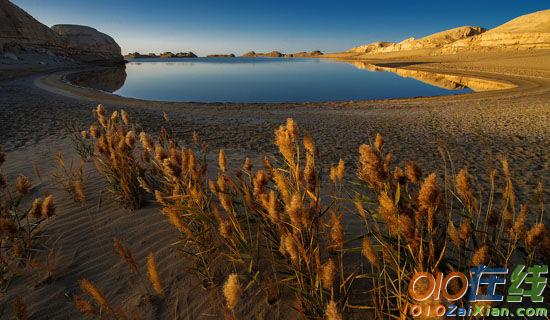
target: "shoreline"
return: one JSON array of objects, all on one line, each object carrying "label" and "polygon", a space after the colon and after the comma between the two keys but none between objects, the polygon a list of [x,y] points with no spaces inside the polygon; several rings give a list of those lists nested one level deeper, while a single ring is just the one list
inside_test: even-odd
[{"label": "shoreline", "polygon": [[480,93],[497,92],[504,93],[503,90],[519,90],[524,91],[533,87],[533,81],[527,77],[509,76],[496,73],[476,72],[465,70],[456,70],[451,68],[423,67],[413,63],[385,61],[363,60],[354,61],[330,58],[330,59],[347,63],[358,62],[369,64],[382,70],[392,68],[400,70],[424,72],[438,75],[468,78],[502,85],[505,88],[482,91],[475,91],[470,93],[452,94],[436,96],[424,96],[401,98],[373,99],[339,100],[296,102],[215,102],[150,100],[121,96],[111,93],[70,83],[66,78],[71,75],[77,73],[98,70],[98,67],[86,67],[55,72],[51,74],[41,74],[34,80],[34,84],[41,89],[68,97],[97,101],[104,103],[124,104],[136,106],[165,105],[169,106],[178,105],[219,105],[232,106],[239,105],[304,106],[316,105],[335,106],[343,104],[356,103],[360,104],[386,102],[384,101],[400,102],[424,100],[434,100],[451,99],[464,96],[476,95],[472,98],[479,98]]}]

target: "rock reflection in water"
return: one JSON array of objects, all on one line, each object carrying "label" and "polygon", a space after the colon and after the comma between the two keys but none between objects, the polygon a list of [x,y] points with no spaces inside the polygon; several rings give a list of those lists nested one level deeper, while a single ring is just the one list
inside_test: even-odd
[{"label": "rock reflection in water", "polygon": [[120,67],[109,67],[93,69],[93,70],[84,71],[68,75],[66,79],[71,83],[78,86],[93,88],[94,89],[112,93],[121,88],[125,83],[127,75],[125,65]]},{"label": "rock reflection in water", "polygon": [[475,92],[507,89],[515,87],[515,85],[509,83],[472,77],[461,76],[445,74],[414,70],[399,68],[378,66],[370,63],[353,61],[345,61],[360,69],[376,72],[391,72],[405,78],[412,78],[431,85],[450,90],[457,90],[469,88]]}]

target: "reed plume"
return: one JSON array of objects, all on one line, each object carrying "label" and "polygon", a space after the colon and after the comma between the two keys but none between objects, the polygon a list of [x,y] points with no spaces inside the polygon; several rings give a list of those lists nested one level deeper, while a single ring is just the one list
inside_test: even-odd
[{"label": "reed plume", "polygon": [[92,299],[98,303],[101,308],[105,310],[112,316],[116,318],[116,314],[113,308],[103,293],[96,287],[95,287],[93,283],[87,279],[80,280],[80,285],[81,289],[89,295]]},{"label": "reed plume", "polygon": [[162,296],[164,292],[160,279],[158,272],[157,267],[153,253],[151,252],[147,257],[147,270],[148,276],[152,286],[156,293]]},{"label": "reed plume", "polygon": [[27,195],[31,187],[31,183],[29,179],[26,176],[20,175],[16,178],[15,188],[18,193],[22,195]]},{"label": "reed plume", "polygon": [[490,259],[489,254],[489,249],[488,245],[484,245],[482,246],[476,250],[472,256],[471,262],[471,266],[486,265]]},{"label": "reed plume", "polygon": [[378,266],[378,258],[376,252],[369,239],[365,236],[362,243],[362,254],[370,263],[372,265],[376,267]]},{"label": "reed plume", "polygon": [[331,299],[327,305],[325,313],[327,320],[342,320],[342,317],[338,310],[338,309],[335,302]]},{"label": "reed plume", "polygon": [[240,286],[238,275],[232,272],[228,277],[223,287],[223,294],[226,301],[226,305],[228,309],[233,311],[237,305],[240,299],[241,293],[241,284]]},{"label": "reed plume", "polygon": [[99,313],[96,309],[91,303],[80,296],[75,294],[73,297],[74,303],[76,308],[83,314],[93,315],[97,315]]},{"label": "reed plume", "polygon": [[323,287],[327,289],[331,289],[334,285],[335,276],[336,268],[334,261],[330,259],[322,265],[321,272],[321,280]]},{"label": "reed plume", "polygon": [[138,272],[138,268],[137,263],[134,258],[130,250],[122,244],[122,242],[118,239],[114,239],[114,245],[113,245],[115,253],[121,257],[128,265],[133,272],[136,273]]}]

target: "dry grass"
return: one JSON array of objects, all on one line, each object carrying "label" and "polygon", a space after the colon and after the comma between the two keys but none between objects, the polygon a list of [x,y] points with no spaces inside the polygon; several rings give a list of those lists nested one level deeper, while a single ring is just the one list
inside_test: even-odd
[{"label": "dry grass", "polygon": [[[106,116],[104,107],[100,104],[95,111],[97,119],[97,123],[92,125],[88,130],[82,132],[82,136],[91,139],[95,144],[95,150],[91,156],[98,170],[105,178],[109,186],[109,190],[116,200],[124,207],[131,210],[139,209],[142,205],[144,200],[144,189],[140,187],[140,180],[144,178],[145,174],[145,170],[142,159],[138,157],[135,143],[136,137],[136,128],[129,125],[128,115],[122,110],[120,115],[118,111],[113,112],[109,117]],[[146,159],[153,150],[146,149],[142,156]]]},{"label": "dry grass", "polygon": [[[6,285],[11,277],[17,274],[23,267],[36,264],[32,261],[31,252],[35,246],[35,240],[37,231],[40,225],[54,215],[56,211],[53,196],[47,195],[43,198],[36,198],[28,208],[23,208],[22,202],[28,195],[32,187],[30,180],[26,177],[21,175],[17,177],[15,183],[12,185],[8,182],[4,174],[0,170],[0,283],[2,286]],[[5,155],[0,149],[0,168],[5,160]],[[16,309],[21,310],[23,305],[21,301]]]},{"label": "dry grass", "polygon": [[[109,183],[112,192],[121,203],[132,210],[140,207],[146,192],[153,194],[166,219],[182,234],[174,245],[185,254],[188,269],[205,288],[214,288],[223,299],[212,299],[221,315],[230,318],[246,317],[241,307],[242,295],[264,296],[266,305],[279,303],[293,309],[300,318],[339,319],[358,310],[371,312],[376,319],[404,318],[410,302],[407,291],[410,279],[416,271],[436,272],[467,271],[471,265],[510,266],[514,260],[529,264],[540,261],[549,249],[550,239],[542,222],[543,204],[538,216],[532,217],[527,205],[516,203],[511,169],[504,157],[500,158],[500,168],[491,172],[489,190],[483,190],[465,167],[455,172],[454,166],[444,148],[440,148],[444,170],[423,175],[421,168],[412,161],[395,164],[393,155],[385,150],[383,137],[377,134],[373,144],[360,146],[355,179],[342,160],[331,167],[327,178],[322,173],[314,140],[306,133],[302,134],[291,118],[274,132],[279,155],[265,159],[257,170],[248,158],[236,173],[229,173],[230,165],[223,150],[218,153],[217,173],[207,172],[206,147],[194,133],[192,146],[181,146],[165,128],[155,142],[144,132],[140,132],[138,148],[135,127],[130,124],[127,114],[114,112],[108,120],[101,105],[96,111],[99,125],[92,126],[86,134],[95,139],[96,151],[93,157],[97,167]],[[158,273],[154,259],[151,254],[147,259],[147,275],[156,294],[165,298],[170,291]],[[362,234],[347,234],[341,222],[352,214],[364,225]],[[126,247],[115,241],[115,250],[136,274],[137,265]],[[89,314],[94,312],[87,302],[75,297],[76,307]],[[94,298],[99,306],[111,313],[107,304]]]},{"label": "dry grass", "polygon": [[52,175],[54,182],[63,190],[72,196],[73,200],[82,204],[86,201],[86,197],[83,186],[84,174],[84,160],[81,160],[77,168],[73,165],[72,161],[67,165],[61,152],[58,152],[55,157],[57,165],[56,169]]}]

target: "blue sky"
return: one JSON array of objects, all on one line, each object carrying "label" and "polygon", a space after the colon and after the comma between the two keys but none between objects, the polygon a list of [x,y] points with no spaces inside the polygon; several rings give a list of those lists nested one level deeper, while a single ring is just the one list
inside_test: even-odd
[{"label": "blue sky", "polygon": [[464,25],[478,25],[490,29],[520,15],[550,8],[550,2],[546,0],[511,0],[443,1],[439,0],[411,1],[354,1],[342,0],[336,1],[310,0],[246,1],[182,0],[178,1],[106,0],[79,1],[71,0],[12,0],[47,26],[62,23],[89,25],[112,36],[121,46],[124,53],[133,52],[192,51],[200,55],[215,53],[233,53],[240,54],[250,50],[258,52],[276,50],[284,52],[319,50],[330,52],[342,51],[353,46],[375,41],[400,41],[411,36],[417,37]]}]

